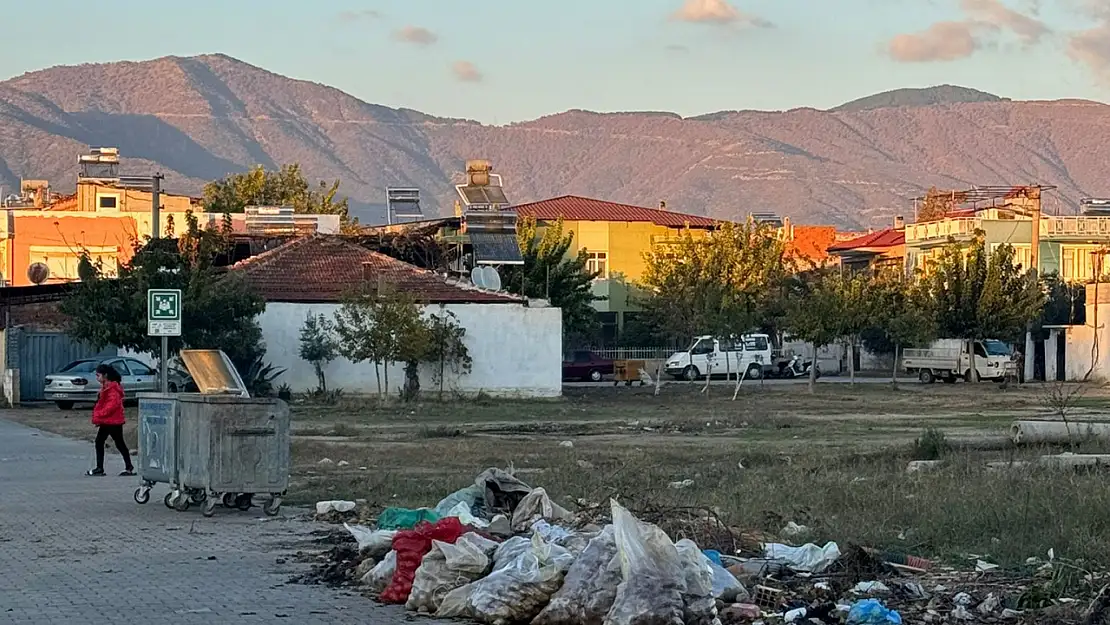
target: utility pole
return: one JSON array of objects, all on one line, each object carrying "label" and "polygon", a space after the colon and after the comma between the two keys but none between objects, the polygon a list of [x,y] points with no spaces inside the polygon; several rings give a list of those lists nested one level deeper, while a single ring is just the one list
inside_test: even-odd
[{"label": "utility pole", "polygon": [[[158,240],[162,238],[162,232],[160,216],[161,188],[161,182],[165,177],[160,171],[151,177],[152,213],[151,217],[152,227],[152,240]],[[168,336],[162,335],[161,339],[160,360],[160,393],[169,394],[168,365],[169,349]]]}]

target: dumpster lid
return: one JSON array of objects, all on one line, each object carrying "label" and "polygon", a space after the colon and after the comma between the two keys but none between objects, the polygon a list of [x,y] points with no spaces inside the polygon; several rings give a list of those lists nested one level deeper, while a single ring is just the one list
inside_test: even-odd
[{"label": "dumpster lid", "polygon": [[197,386],[200,393],[205,394],[230,394],[246,397],[250,396],[242,379],[230,359],[222,350],[214,349],[187,349],[180,352],[180,356],[186,368]]}]

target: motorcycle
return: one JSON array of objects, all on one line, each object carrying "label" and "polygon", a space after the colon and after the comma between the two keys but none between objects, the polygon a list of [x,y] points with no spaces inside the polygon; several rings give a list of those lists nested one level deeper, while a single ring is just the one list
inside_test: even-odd
[{"label": "motorcycle", "polygon": [[[815,367],[812,360],[808,361],[803,361],[799,356],[795,354],[788,360],[779,361],[777,369],[772,370],[771,377],[789,379],[804,377],[809,377],[811,369]],[[821,374],[819,367],[816,368],[815,376],[819,378]]]}]

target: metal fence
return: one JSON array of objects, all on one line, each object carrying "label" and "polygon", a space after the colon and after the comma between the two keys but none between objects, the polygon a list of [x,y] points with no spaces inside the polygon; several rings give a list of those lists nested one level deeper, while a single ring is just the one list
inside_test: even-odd
[{"label": "metal fence", "polygon": [[673,348],[661,347],[653,347],[651,348],[614,348],[598,349],[590,350],[604,358],[615,360],[638,360],[665,359],[677,351]]}]

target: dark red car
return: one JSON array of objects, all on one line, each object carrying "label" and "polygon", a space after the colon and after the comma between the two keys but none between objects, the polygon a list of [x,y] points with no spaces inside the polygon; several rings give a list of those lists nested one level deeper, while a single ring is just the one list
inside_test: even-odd
[{"label": "dark red car", "polygon": [[572,353],[570,360],[562,362],[562,376],[564,380],[573,379],[578,380],[600,382],[605,375],[612,375],[614,371],[614,364],[612,360],[606,359],[590,351],[580,350]]}]

